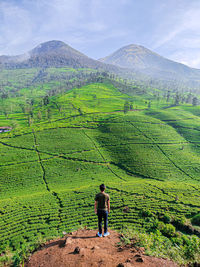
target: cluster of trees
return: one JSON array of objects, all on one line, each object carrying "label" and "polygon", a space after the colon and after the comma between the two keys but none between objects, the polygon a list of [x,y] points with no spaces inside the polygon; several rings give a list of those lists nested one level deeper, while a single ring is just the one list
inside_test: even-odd
[{"label": "cluster of trees", "polygon": [[129,111],[132,111],[133,109],[133,102],[125,101],[124,105],[123,110],[125,114]]},{"label": "cluster of trees", "polygon": [[[200,103],[199,102],[198,98],[191,93],[190,93],[186,95],[187,94],[182,94],[178,92],[174,95],[173,94],[174,104],[174,105],[185,104],[183,103],[189,104],[193,104],[191,105],[196,106]],[[168,91],[167,96],[167,102],[169,102],[170,95],[170,91]]]},{"label": "cluster of trees", "polygon": [[27,113],[27,117],[28,125],[31,126],[36,120],[36,122],[40,122],[44,117],[45,120],[49,120],[49,122],[52,116],[52,113],[51,108],[47,108],[45,111],[44,115],[40,109],[38,112],[34,113],[33,110],[31,110]]},{"label": "cluster of trees", "polygon": [[187,104],[191,104],[194,106],[196,106],[200,104],[198,97],[191,93],[192,92],[188,93],[179,92],[175,90],[172,91],[168,90],[167,91],[163,93],[163,96],[159,91],[155,91],[153,95],[153,99],[159,101],[161,98],[166,100],[166,102],[172,105]]},{"label": "cluster of trees", "polygon": [[[144,74],[140,73],[135,74],[127,73],[126,78],[129,80],[131,80],[136,83],[140,87],[157,88],[161,90],[171,90],[172,88],[177,91],[182,92],[186,92],[190,91],[194,94],[200,95],[200,84],[198,80],[182,80],[174,78],[174,80],[170,79],[162,79],[154,78],[154,79]],[[125,76],[125,75],[126,74],[122,75]]]}]

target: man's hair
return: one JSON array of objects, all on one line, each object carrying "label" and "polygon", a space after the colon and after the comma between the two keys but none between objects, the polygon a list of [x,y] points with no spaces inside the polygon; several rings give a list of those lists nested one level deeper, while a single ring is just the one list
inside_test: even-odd
[{"label": "man's hair", "polygon": [[105,190],[106,186],[103,184],[101,184],[100,187],[101,192]]}]

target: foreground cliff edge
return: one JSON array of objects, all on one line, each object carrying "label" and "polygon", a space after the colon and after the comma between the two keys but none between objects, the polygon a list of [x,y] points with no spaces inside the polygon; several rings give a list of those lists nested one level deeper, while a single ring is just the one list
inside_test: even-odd
[{"label": "foreground cliff edge", "polygon": [[107,237],[103,238],[96,237],[96,231],[84,229],[76,231],[67,235],[61,239],[52,240],[48,242],[32,255],[29,258],[25,265],[27,267],[37,267],[35,266],[52,267],[57,266],[64,267],[68,266],[72,267],[89,266],[107,266],[112,267],[116,266],[121,267],[125,266],[129,267],[134,266],[157,267],[161,266],[172,267],[179,266],[175,263],[166,259],[153,257],[145,255],[145,250],[142,248],[135,247],[133,243],[126,245],[121,241],[121,235],[115,231],[110,230],[111,235]]}]

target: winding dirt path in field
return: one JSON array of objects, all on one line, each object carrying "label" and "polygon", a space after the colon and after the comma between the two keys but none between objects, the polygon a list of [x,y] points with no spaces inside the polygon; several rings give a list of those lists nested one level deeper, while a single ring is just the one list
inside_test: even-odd
[{"label": "winding dirt path in field", "polygon": [[84,230],[79,230],[68,235],[64,238],[50,241],[38,251],[31,256],[25,265],[27,267],[90,267],[139,267],[177,267],[178,265],[171,261],[164,259],[159,259],[154,257],[146,256],[143,248],[137,249],[130,245],[128,246],[119,246],[120,236],[116,231],[110,231],[111,235],[107,237],[103,238],[96,237],[96,231],[92,230]]}]

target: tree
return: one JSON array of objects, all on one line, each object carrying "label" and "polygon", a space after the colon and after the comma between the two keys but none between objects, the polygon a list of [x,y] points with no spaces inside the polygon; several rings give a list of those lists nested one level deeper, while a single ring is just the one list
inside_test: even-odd
[{"label": "tree", "polygon": [[30,117],[33,118],[33,110],[31,109],[30,108],[29,113]]},{"label": "tree", "polygon": [[3,107],[3,113],[8,120],[8,111],[6,107]]},{"label": "tree", "polygon": [[182,105],[184,103],[186,99],[184,98],[186,97],[182,96],[181,101]]},{"label": "tree", "polygon": [[176,93],[175,100],[175,105],[179,105],[180,97],[178,93]]},{"label": "tree", "polygon": [[26,102],[27,104],[33,106],[34,103],[34,99],[27,99]]},{"label": "tree", "polygon": [[193,94],[189,93],[186,99],[186,103],[191,103],[192,101],[192,95]]},{"label": "tree", "polygon": [[160,100],[160,95],[158,91],[157,96],[156,98],[158,103]]},{"label": "tree", "polygon": [[30,116],[28,116],[28,125],[31,126],[33,122],[33,118]]},{"label": "tree", "polygon": [[77,96],[77,94],[74,90],[73,94],[73,98],[76,98]]},{"label": "tree", "polygon": [[61,105],[60,106],[59,104],[58,109],[61,116],[63,112],[63,106]]},{"label": "tree", "polygon": [[32,105],[33,107],[34,103],[34,99],[31,99],[30,101],[30,105]]},{"label": "tree", "polygon": [[168,89],[167,96],[167,102],[169,102],[170,96],[170,91]]},{"label": "tree", "polygon": [[192,101],[192,105],[195,106],[199,105],[198,104],[198,100],[197,97],[193,97]]},{"label": "tree", "polygon": [[78,108],[78,111],[80,115],[83,115],[83,113],[81,109],[82,108]]},{"label": "tree", "polygon": [[2,99],[7,99],[8,97],[8,93],[7,92],[3,92],[1,95],[1,99],[4,100]]},{"label": "tree", "polygon": [[42,116],[41,111],[38,111],[37,115],[38,121],[41,121],[42,120]]},{"label": "tree", "polygon": [[48,109],[46,111],[46,117],[49,121],[51,118],[51,111],[52,110]]},{"label": "tree", "polygon": [[43,99],[43,103],[45,106],[49,104],[49,97],[46,95]]},{"label": "tree", "polygon": [[130,110],[130,103],[127,101],[126,100],[124,104],[124,110],[123,108],[125,114],[126,113]]},{"label": "tree", "polygon": [[20,107],[22,111],[22,113],[25,113],[25,108],[24,104],[19,104]]}]

